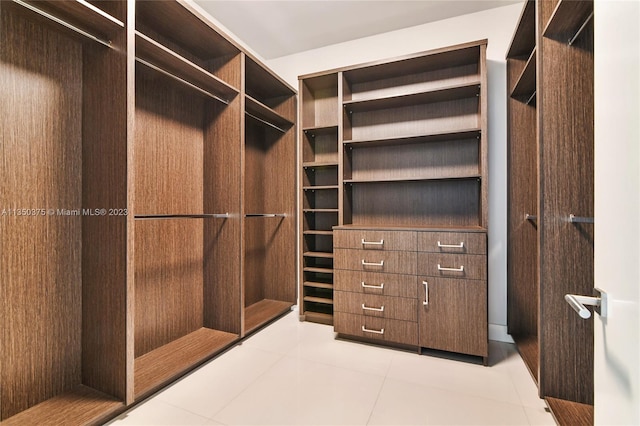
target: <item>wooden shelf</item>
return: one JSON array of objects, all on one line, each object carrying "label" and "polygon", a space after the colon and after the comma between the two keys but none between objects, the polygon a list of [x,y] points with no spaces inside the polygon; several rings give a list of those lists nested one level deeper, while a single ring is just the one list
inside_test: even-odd
[{"label": "wooden shelf", "polygon": [[511,92],[510,97],[520,100],[526,103],[530,103],[534,98],[536,90],[536,49],[534,48],[522,72],[518,78]]},{"label": "wooden shelf", "polygon": [[305,235],[316,235],[329,236],[333,236],[333,231],[317,230],[304,230],[303,233]]},{"label": "wooden shelf", "polygon": [[239,340],[239,335],[205,328],[201,328],[168,344],[154,350],[135,359],[134,368],[135,372],[134,389],[135,399],[139,399],[178,377]]},{"label": "wooden shelf", "polygon": [[396,108],[447,101],[477,97],[480,92],[480,81],[475,81],[470,83],[410,94],[405,94],[397,96],[392,96],[354,101],[348,101],[343,103],[344,107],[351,113],[364,112],[383,109]]},{"label": "wooden shelf", "polygon": [[238,90],[232,87],[211,73],[169,49],[161,44],[141,33],[136,31],[135,37],[136,43],[136,58],[150,64],[171,75],[175,78],[188,84],[193,85],[203,90],[213,96],[218,97],[227,102],[238,94]]},{"label": "wooden shelf", "polygon": [[521,14],[520,19],[515,31],[510,47],[506,56],[507,58],[528,57],[534,49],[536,43],[535,14],[535,1],[531,0],[528,0]]},{"label": "wooden shelf", "polygon": [[292,126],[293,122],[281,115],[271,108],[254,98],[246,94],[245,101],[246,112],[258,119],[270,124],[284,132]]},{"label": "wooden shelf", "polygon": [[338,213],[339,210],[337,209],[303,209],[303,212],[308,213]]},{"label": "wooden shelf", "polygon": [[333,274],[333,271],[335,271],[331,268],[311,267],[305,267],[304,266],[303,271],[308,272],[322,273],[329,274]]},{"label": "wooden shelf", "polygon": [[327,252],[317,252],[307,251],[309,252],[304,252],[304,256],[306,257],[310,257],[323,258],[333,259],[334,256],[332,252],[331,253]]},{"label": "wooden shelf", "polygon": [[332,283],[328,283],[312,281],[306,281],[302,284],[306,287],[316,288],[329,289],[333,289],[334,287]]},{"label": "wooden shelf", "polygon": [[22,425],[43,425],[48,424],[53,425],[72,424],[100,424],[125,406],[123,402],[86,386],[80,385],[75,388],[45,401],[1,422],[3,426]]},{"label": "wooden shelf", "polygon": [[245,333],[248,334],[256,330],[256,329],[290,310],[292,303],[268,299],[264,299],[245,308]]},{"label": "wooden shelf", "polygon": [[593,12],[593,1],[587,0],[578,1],[572,0],[560,0],[557,5],[543,32],[543,36],[568,43],[574,36],[580,32],[583,27],[592,16]]},{"label": "wooden shelf", "polygon": [[332,125],[328,126],[315,126],[303,127],[302,130],[305,133],[309,133],[318,135],[319,134],[330,134],[337,133],[338,129],[338,125]]},{"label": "wooden shelf", "polygon": [[337,167],[339,162],[335,161],[336,162],[330,161],[321,161],[319,162],[304,162],[303,165],[304,168],[311,168],[330,167]]},{"label": "wooden shelf", "polygon": [[333,315],[324,313],[309,311],[305,311],[304,314],[307,321],[319,323],[323,324],[332,325],[333,323]]},{"label": "wooden shelf", "polygon": [[310,296],[306,296],[302,299],[306,302],[320,303],[322,304],[333,305],[333,299],[318,297]]},{"label": "wooden shelf", "polygon": [[477,226],[436,226],[432,225],[424,226],[400,226],[391,224],[389,225],[379,225],[373,226],[369,225],[349,224],[337,226],[334,229],[357,230],[373,230],[371,231],[380,230],[403,231],[423,231],[446,232],[475,232],[486,233],[487,229]]},{"label": "wooden shelf", "polygon": [[121,20],[117,19],[89,2],[81,0],[70,1],[66,1],[46,0],[48,1],[26,1],[24,2],[35,8],[51,15],[80,29],[85,31],[99,39],[108,42],[113,39],[118,32],[124,30],[125,26]]},{"label": "wooden shelf", "polygon": [[313,190],[311,191],[320,190],[336,190],[340,187],[337,185],[319,185],[317,186],[305,186],[304,185],[303,190]]},{"label": "wooden shelf", "polygon": [[346,184],[355,184],[378,183],[398,183],[405,182],[428,181],[462,180],[475,179],[481,179],[481,175],[477,174],[472,174],[470,175],[463,175],[449,176],[437,177],[423,178],[419,177],[413,178],[396,178],[356,180],[357,179],[345,179],[344,182]]},{"label": "wooden shelf", "polygon": [[550,397],[546,397],[545,400],[556,422],[560,426],[593,426],[594,422],[594,406]]},{"label": "wooden shelf", "polygon": [[462,140],[477,138],[481,138],[481,132],[479,128],[455,130],[430,134],[411,135],[407,136],[382,138],[378,139],[372,139],[344,140],[342,144],[353,146],[389,146],[407,144],[416,144],[434,142]]}]

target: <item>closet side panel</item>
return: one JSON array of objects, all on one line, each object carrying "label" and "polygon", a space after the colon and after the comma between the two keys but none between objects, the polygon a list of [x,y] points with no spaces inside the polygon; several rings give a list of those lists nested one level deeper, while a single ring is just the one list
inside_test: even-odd
[{"label": "closet side panel", "polygon": [[[83,383],[106,393],[125,399],[126,383],[126,280],[127,196],[127,89],[126,54],[96,44],[95,49],[86,49],[84,69],[83,142],[83,208],[91,210],[106,209],[106,216],[83,214],[83,361],[82,365]],[[122,32],[118,40],[113,41],[118,45],[126,44],[126,34]]]},{"label": "closet side panel", "polygon": [[[0,90],[1,94],[0,127],[2,131],[0,176],[2,183],[0,205],[8,211],[0,217],[0,233],[2,240],[0,255],[0,315],[2,319],[0,329],[1,418],[6,418],[66,390],[80,383],[82,278],[81,273],[81,216],[58,214],[57,209],[81,209],[82,167],[81,161],[82,71],[82,48],[77,42],[45,27],[26,20],[3,5],[0,27]],[[21,216],[13,209],[45,209],[34,216]]]}]

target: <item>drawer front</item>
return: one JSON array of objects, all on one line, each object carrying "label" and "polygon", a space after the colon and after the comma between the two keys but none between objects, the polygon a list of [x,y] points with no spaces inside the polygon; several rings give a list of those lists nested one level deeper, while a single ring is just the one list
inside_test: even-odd
[{"label": "drawer front", "polygon": [[487,250],[486,233],[430,232],[419,232],[417,237],[418,245],[418,251],[440,253],[471,254],[486,254]]},{"label": "drawer front", "polygon": [[370,250],[382,251],[386,250],[407,251],[416,251],[417,247],[417,233],[409,231],[383,231],[361,230],[334,230],[334,248],[344,248]]},{"label": "drawer front", "polygon": [[411,275],[390,274],[370,272],[353,271],[345,270],[334,270],[334,291],[346,291],[355,293],[379,295],[411,298],[415,298],[417,295],[415,284],[415,276]]},{"label": "drawer front", "polygon": [[486,280],[487,272],[487,257],[483,255],[465,255],[451,254],[429,253],[418,253],[418,274],[437,277],[450,278],[459,278],[481,280]]},{"label": "drawer front", "polygon": [[418,346],[418,336],[417,323],[413,322],[373,317],[369,316],[351,314],[342,312],[334,312],[334,331],[341,334],[409,345]]},{"label": "drawer front", "polygon": [[385,318],[417,322],[417,299],[383,296],[367,294],[336,291],[334,293],[334,311],[373,317]]},{"label": "drawer front", "polygon": [[416,275],[416,252],[394,251],[379,251],[348,249],[334,249],[334,269],[353,270],[367,272],[379,272]]}]

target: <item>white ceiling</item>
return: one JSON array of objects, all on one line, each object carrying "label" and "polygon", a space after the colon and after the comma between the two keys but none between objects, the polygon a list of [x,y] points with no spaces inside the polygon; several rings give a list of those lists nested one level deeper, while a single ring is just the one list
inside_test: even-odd
[{"label": "white ceiling", "polygon": [[266,60],[329,45],[479,11],[521,2],[523,0],[447,0],[443,1],[427,0],[376,0],[294,0],[284,1],[262,0],[193,0],[202,8]]}]

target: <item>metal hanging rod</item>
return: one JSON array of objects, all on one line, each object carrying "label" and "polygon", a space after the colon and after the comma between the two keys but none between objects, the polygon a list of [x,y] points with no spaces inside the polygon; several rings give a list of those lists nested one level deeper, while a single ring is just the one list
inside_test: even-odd
[{"label": "metal hanging rod", "polygon": [[253,213],[251,214],[245,214],[244,217],[249,218],[259,218],[257,217],[266,218],[270,218],[279,217],[283,218],[287,216],[286,213],[284,213],[262,214]]},{"label": "metal hanging rod", "polygon": [[592,217],[583,217],[575,216],[574,214],[570,214],[569,217],[569,222],[574,223],[594,223],[594,218]]},{"label": "metal hanging rod", "polygon": [[217,219],[222,218],[229,218],[231,214],[227,213],[221,214],[188,214],[166,215],[136,215],[135,218],[137,220],[146,220],[169,219],[198,219],[205,218],[203,219],[213,218]]},{"label": "metal hanging rod", "polygon": [[183,84],[188,86],[197,91],[226,105],[228,105],[229,101],[221,98],[181,78],[163,69],[144,60],[140,58],[136,57],[136,61],[146,66],[167,76]]},{"label": "metal hanging rod", "polygon": [[254,119],[275,129],[283,133],[286,133],[287,131],[273,124],[246,111],[245,110],[245,114]]},{"label": "metal hanging rod", "polygon": [[526,102],[526,105],[529,105],[533,100],[536,97],[537,91],[534,91],[532,95],[530,96]]},{"label": "metal hanging rod", "polygon": [[537,217],[536,215],[532,215],[527,213],[524,214],[524,219],[530,221],[534,222],[537,221]]},{"label": "metal hanging rod", "polygon": [[65,21],[30,4],[19,0],[14,0],[14,2],[38,14],[63,26],[83,36],[99,43],[110,48],[114,48],[110,40],[105,40],[87,32]]},{"label": "metal hanging rod", "polygon": [[586,19],[582,25],[577,31],[572,38],[568,41],[568,46],[572,46],[575,41],[583,31],[586,27],[589,22],[593,17],[594,16],[594,12],[592,11],[591,13]]}]

